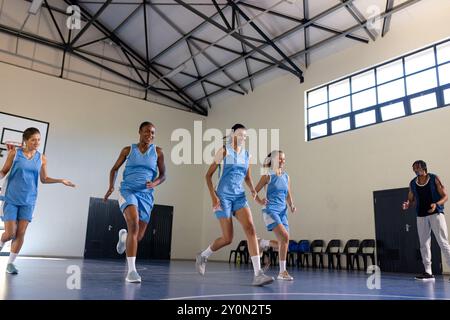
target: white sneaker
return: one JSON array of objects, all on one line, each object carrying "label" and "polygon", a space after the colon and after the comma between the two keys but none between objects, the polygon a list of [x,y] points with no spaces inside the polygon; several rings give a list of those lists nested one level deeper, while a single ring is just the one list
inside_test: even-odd
[{"label": "white sneaker", "polygon": [[7,265],[6,272],[10,274],[18,274],[18,270],[14,264],[12,263],[8,263]]},{"label": "white sneaker", "polygon": [[206,274],[205,273],[207,258],[201,255],[201,253],[198,253],[197,257],[196,255],[196,268],[198,273],[202,275]]},{"label": "white sneaker", "polygon": [[272,283],[274,280],[274,278],[266,275],[264,274],[263,270],[260,270],[256,276],[255,275],[252,284],[254,286],[264,286],[264,285]]},{"label": "white sneaker", "polygon": [[126,245],[127,231],[126,229],[121,229],[118,234],[118,242],[116,248],[116,249],[119,254],[123,254],[124,253],[126,249]]},{"label": "white sneaker", "polygon": [[141,282],[141,278],[137,272],[138,271],[133,271],[129,272],[126,278],[126,281],[132,283],[139,283]]},{"label": "white sneaker", "polygon": [[286,270],[280,273],[279,274],[277,278],[277,280],[293,281],[292,280],[294,279]]}]

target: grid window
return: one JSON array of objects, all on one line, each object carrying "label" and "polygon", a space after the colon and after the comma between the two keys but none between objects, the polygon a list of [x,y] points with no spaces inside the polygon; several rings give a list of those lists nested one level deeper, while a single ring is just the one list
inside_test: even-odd
[{"label": "grid window", "polygon": [[390,63],[377,68],[377,83],[380,84],[385,83],[385,82],[403,77],[403,64],[401,59],[398,60]]},{"label": "grid window", "polygon": [[312,91],[308,93],[308,107],[310,107],[326,102],[328,98],[327,95],[327,88],[325,87],[320,89]]},{"label": "grid window", "polygon": [[421,96],[411,99],[410,103],[411,107],[411,112],[414,113],[434,108],[438,107],[437,106],[436,94],[434,93],[433,93]]},{"label": "grid window", "polygon": [[312,126],[310,130],[311,130],[311,139],[312,139],[323,136],[327,135],[327,123],[319,125],[313,126]]},{"label": "grid window", "polygon": [[405,69],[406,75],[414,73],[431,67],[435,66],[435,62],[434,47],[429,49],[425,50],[409,56],[405,57]]},{"label": "grid window", "polygon": [[450,83],[450,63],[448,63],[439,67],[439,79],[440,85],[442,85]]},{"label": "grid window", "polygon": [[450,105],[450,40],[446,40],[384,63],[350,75],[307,92],[307,99],[306,110],[308,139],[314,139],[387,121]]},{"label": "grid window", "polygon": [[446,89],[445,91],[444,89],[444,100],[445,104],[450,104],[450,89]]},{"label": "grid window", "polygon": [[378,101],[379,103],[383,103],[389,101],[402,97],[405,95],[404,85],[404,81],[405,80],[401,79],[379,86],[378,89]]},{"label": "grid window", "polygon": [[396,118],[401,117],[405,115],[405,111],[403,102],[398,102],[400,103],[396,103],[385,106],[381,108],[381,113],[382,119],[383,121],[390,120]]},{"label": "grid window", "polygon": [[324,120],[328,118],[328,104],[326,103],[316,107],[310,108],[308,111],[308,123],[310,124],[315,123],[319,121]]},{"label": "grid window", "polygon": [[375,74],[374,70],[371,70],[355,76],[353,76],[351,81],[352,92],[356,92],[375,86]]},{"label": "grid window", "polygon": [[351,111],[350,98],[349,96],[330,102],[329,107],[330,105],[330,117],[333,117],[348,113]]},{"label": "grid window", "polygon": [[349,79],[344,80],[336,83],[329,86],[329,99],[331,100],[348,95],[350,94],[350,90]]},{"label": "grid window", "polygon": [[371,111],[360,113],[356,115],[355,116],[355,127],[360,127],[375,123],[376,121],[376,115],[375,110],[371,110]]},{"label": "grid window", "polygon": [[332,122],[332,133],[335,133],[345,131],[350,129],[350,118],[348,117],[333,121]]},{"label": "grid window", "polygon": [[438,64],[441,64],[450,61],[450,42],[446,42],[446,43],[437,46],[437,58]]},{"label": "grid window", "polygon": [[355,111],[363,109],[371,106],[376,105],[376,93],[375,88],[372,88],[352,95],[352,107],[353,111]]},{"label": "grid window", "polygon": [[407,93],[408,95],[427,90],[433,88],[437,86],[436,70],[434,68],[429,70],[425,71],[406,77]]}]

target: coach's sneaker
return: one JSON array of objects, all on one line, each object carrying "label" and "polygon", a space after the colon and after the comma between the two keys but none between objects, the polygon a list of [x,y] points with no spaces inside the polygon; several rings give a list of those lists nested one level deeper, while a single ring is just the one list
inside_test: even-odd
[{"label": "coach's sneaker", "polygon": [[201,255],[201,253],[199,253],[196,257],[196,269],[199,274],[203,275],[205,274],[205,270],[206,266],[207,258]]},{"label": "coach's sneaker", "polygon": [[434,276],[426,272],[423,273],[423,274],[415,276],[416,281],[417,280],[424,281],[433,281],[435,280]]},{"label": "coach's sneaker", "polygon": [[257,286],[264,286],[264,285],[272,283],[274,280],[274,278],[266,275],[264,273],[262,270],[259,270],[258,274],[255,276],[254,277],[252,284],[252,285]]},{"label": "coach's sneaker", "polygon": [[8,263],[7,265],[6,272],[10,274],[18,274],[18,270],[13,263]]},{"label": "coach's sneaker", "polygon": [[127,276],[126,279],[127,282],[134,283],[139,283],[141,282],[141,278],[137,272],[138,271],[130,271]]},{"label": "coach's sneaker", "polygon": [[126,249],[126,245],[127,231],[126,229],[122,229],[119,231],[118,238],[118,242],[116,247],[117,251],[119,254],[123,254],[124,253]]},{"label": "coach's sneaker", "polygon": [[277,278],[277,280],[292,281],[294,279],[286,270],[280,273],[279,274]]}]

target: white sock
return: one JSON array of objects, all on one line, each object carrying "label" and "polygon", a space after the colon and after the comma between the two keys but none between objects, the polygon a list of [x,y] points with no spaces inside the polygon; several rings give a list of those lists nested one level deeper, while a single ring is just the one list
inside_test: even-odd
[{"label": "white sock", "polygon": [[270,246],[270,240],[268,240],[262,239],[261,242],[261,246],[262,248],[266,248]]},{"label": "white sock", "polygon": [[14,263],[16,258],[18,254],[16,253],[10,252],[9,258],[8,260],[8,264],[10,263]]},{"label": "white sock", "polygon": [[425,267],[425,272],[431,275],[432,275],[432,270],[431,266],[426,268]]},{"label": "white sock", "polygon": [[208,246],[208,248],[204,250],[201,254],[201,256],[203,256],[207,258],[209,258],[213,253],[212,249],[211,251],[211,246]]},{"label": "white sock", "polygon": [[255,276],[258,274],[261,269],[260,262],[260,256],[258,255],[256,256],[252,256],[251,258]]},{"label": "white sock", "polygon": [[3,243],[0,239],[0,251],[1,249],[4,245],[4,241]]},{"label": "white sock", "polygon": [[127,257],[128,268],[128,272],[135,271],[136,271],[135,263],[136,257]]},{"label": "white sock", "polygon": [[282,261],[281,259],[279,262],[280,269],[280,273],[284,272],[285,270],[286,272],[286,260]]}]

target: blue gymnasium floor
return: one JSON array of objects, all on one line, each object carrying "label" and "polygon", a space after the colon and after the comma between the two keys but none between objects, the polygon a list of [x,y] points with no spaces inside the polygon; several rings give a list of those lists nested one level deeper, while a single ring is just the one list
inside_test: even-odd
[{"label": "blue gymnasium floor", "polygon": [[[296,278],[293,282],[276,281],[272,284],[264,287],[251,287],[253,273],[250,265],[237,265],[220,262],[208,262],[206,274],[203,278],[194,271],[194,261],[156,261],[146,262],[138,261],[137,268],[143,280],[142,284],[131,284],[124,281],[126,270],[125,261],[69,259],[52,259],[19,257],[16,262],[19,271],[18,275],[5,274],[7,257],[0,257],[0,299],[9,300],[19,299],[24,300],[32,299],[45,300],[63,299],[92,300],[143,300],[176,299],[203,300],[211,299],[224,300],[345,300],[419,300],[450,299],[450,284],[448,277],[437,276],[435,282],[420,282],[414,280],[413,275],[385,273],[381,275],[381,289],[368,290],[366,282],[369,276],[362,271],[355,271],[319,269],[306,269],[288,268],[289,272]],[[81,273],[80,289],[68,289],[67,283],[77,286],[67,268],[71,266],[78,266]],[[267,273],[274,276],[278,273],[278,267],[271,267]]]}]

